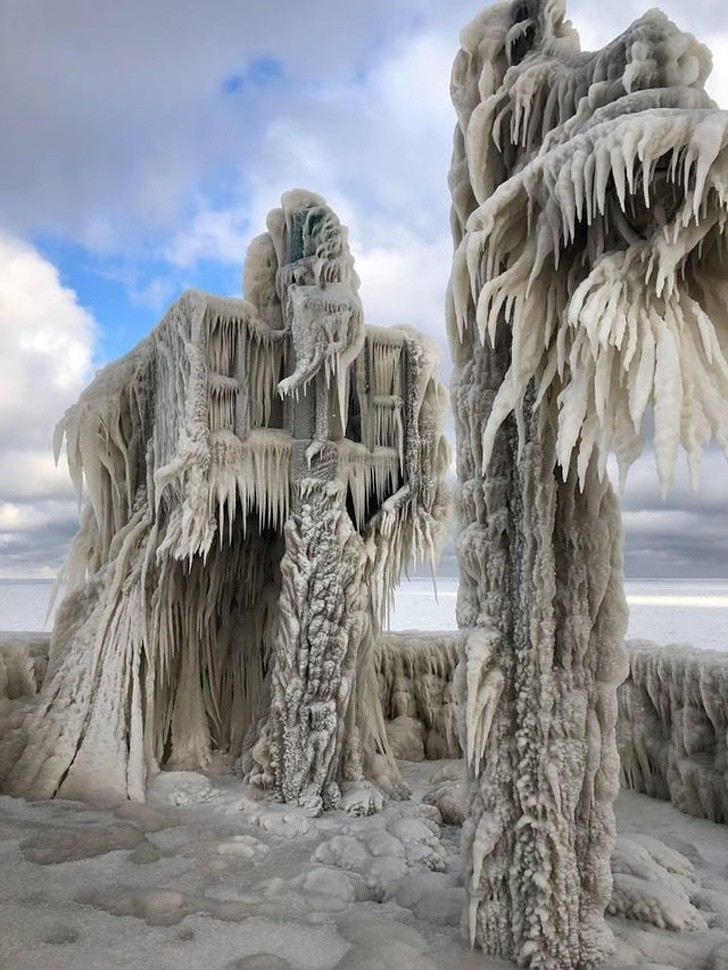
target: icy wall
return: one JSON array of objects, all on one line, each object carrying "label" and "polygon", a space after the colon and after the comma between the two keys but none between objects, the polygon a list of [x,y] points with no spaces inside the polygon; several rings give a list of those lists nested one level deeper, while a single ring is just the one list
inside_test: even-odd
[{"label": "icy wall", "polygon": [[[618,689],[617,743],[621,761],[621,786],[671,802],[682,812],[728,824],[728,655],[677,644],[662,646],[643,640],[627,640],[629,675]],[[455,633],[428,633],[410,632],[382,634],[377,645],[377,668],[382,706],[393,751],[397,756],[413,760],[462,757],[460,738],[466,727],[459,709],[458,696],[463,690],[464,668],[455,673],[464,656],[469,630]]]},{"label": "icy wall", "polygon": [[728,443],[726,196],[728,115],[718,111],[702,89],[710,66],[709,51],[653,10],[602,51],[583,54],[560,0],[516,0],[490,7],[464,29],[451,87],[458,118],[450,179],[455,250],[447,317],[455,361],[453,395],[458,451],[461,582],[458,605],[459,625],[483,629],[466,643],[465,690],[466,751],[471,780],[470,818],[466,827],[470,931],[473,942],[524,967],[587,968],[601,963],[612,946],[603,913],[612,893],[609,860],[614,839],[613,801],[618,787],[616,688],[628,671],[622,646],[627,614],[622,585],[621,515],[605,473],[607,457],[615,453],[623,475],[642,450],[644,414],[654,411],[656,468],[666,490],[681,444],[694,468],[709,438]]},{"label": "icy wall", "polygon": [[374,777],[389,791],[397,787],[396,769],[389,754],[373,663],[374,640],[402,568],[412,558],[433,561],[449,506],[441,476],[449,461],[442,428],[448,396],[438,383],[439,355],[433,343],[410,329],[365,328],[346,230],[320,196],[294,190],[268,218],[268,231],[252,242],[246,259],[244,301],[188,292],[173,305],[157,328],[127,356],[103,369],[58,426],[57,450],[65,439],[70,471],[84,509],[63,575],[69,592],[59,608],[51,642],[49,670],[37,705],[23,725],[28,744],[6,780],[7,790],[41,797],[62,796],[143,800],[147,779],[162,767],[204,768],[214,750],[239,760],[252,781],[316,812],[338,800],[340,783]]},{"label": "icy wall", "polygon": [[646,641],[630,641],[630,675],[619,691],[618,743],[621,759],[623,784],[637,791],[670,801],[684,813],[728,824],[728,655],[676,645],[660,648]]},{"label": "icy wall", "polygon": [[465,631],[456,633],[382,633],[377,641],[376,662],[382,710],[387,721],[387,732],[393,752],[397,757],[415,760],[461,757],[459,737],[458,704],[454,682],[455,669],[461,658],[466,635]]},{"label": "icy wall", "polygon": [[[621,785],[650,796],[671,801],[681,812],[728,824],[728,656],[683,645],[660,646],[649,641],[631,640],[626,643],[631,673],[618,690],[619,713],[617,739],[621,762]],[[407,760],[461,759],[460,733],[462,729],[455,672],[463,657],[468,631],[432,633],[412,632],[380,634],[375,646],[375,665],[381,708],[392,753]],[[14,730],[22,726],[23,712],[41,688],[48,662],[49,634],[0,634],[0,780],[13,760],[12,749],[21,743]]]},{"label": "icy wall", "polygon": [[0,633],[0,785],[19,756],[26,741],[26,735],[23,728],[26,713],[41,687],[48,666],[48,635],[43,633]]}]

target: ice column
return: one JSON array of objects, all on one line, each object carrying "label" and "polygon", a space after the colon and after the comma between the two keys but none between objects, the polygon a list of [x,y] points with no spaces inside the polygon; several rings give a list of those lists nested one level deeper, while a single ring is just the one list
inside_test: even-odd
[{"label": "ice column", "polygon": [[616,688],[626,675],[621,513],[605,470],[608,454],[616,454],[623,475],[642,449],[644,415],[653,409],[658,474],[667,489],[680,444],[694,465],[712,433],[725,445],[726,408],[726,119],[702,90],[711,63],[707,50],[653,10],[602,51],[583,54],[560,0],[516,0],[488,8],[463,30],[451,88],[458,116],[450,180],[455,253],[448,302],[448,324],[455,360],[453,387],[459,481],[459,624],[474,629],[458,679],[464,692],[465,746],[471,783],[469,816],[465,831],[471,943],[524,967],[585,969],[600,964],[612,947],[603,914],[611,892],[610,866],[619,765],[615,742]]}]

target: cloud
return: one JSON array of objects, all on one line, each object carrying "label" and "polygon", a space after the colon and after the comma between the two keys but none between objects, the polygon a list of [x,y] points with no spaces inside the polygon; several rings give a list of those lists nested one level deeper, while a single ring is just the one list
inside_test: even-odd
[{"label": "cloud", "polygon": [[678,466],[675,484],[666,499],[662,500],[653,451],[648,447],[630,471],[622,501],[627,575],[636,577],[667,578],[673,576],[726,577],[728,564],[728,504],[725,493],[726,458],[716,447],[707,450],[701,463],[696,491],[692,491],[686,462]]},{"label": "cloud", "polygon": [[362,280],[361,294],[367,323],[379,326],[411,325],[439,341],[442,348],[445,378],[449,378],[450,366],[443,323],[445,309],[444,300],[451,259],[451,242],[448,235],[429,242],[420,240],[416,235],[401,231],[386,244],[373,248],[359,247],[356,262],[356,269]]},{"label": "cloud", "polygon": [[[291,117],[311,128],[310,150],[321,145],[321,126],[334,122],[323,142],[330,165],[354,187],[379,178],[378,200],[396,210],[424,190],[430,191],[434,216],[439,216],[444,190],[440,154],[449,152],[453,115],[448,96],[449,73],[460,27],[477,12],[477,5],[459,0],[444,5],[430,0],[371,0],[366,5],[348,0],[318,0],[300,12],[286,0],[256,5],[220,0],[212,10],[194,0],[129,0],[124,4],[105,4],[99,16],[89,17],[85,0],[65,0],[62,7],[50,0],[5,0],[0,41],[0,113],[3,119],[3,151],[0,155],[0,205],[6,228],[23,234],[50,230],[105,252],[164,244],[195,215],[198,197],[238,192],[241,180],[267,179],[265,146],[284,148],[287,140],[270,139],[276,125],[282,131]],[[650,5],[626,0],[606,6],[593,0],[573,0],[567,7],[588,48],[609,41]],[[681,25],[725,50],[722,3],[669,1],[666,9]],[[719,88],[726,90],[725,59],[716,56]],[[223,203],[225,209],[239,205],[234,198]],[[408,179],[388,177],[404,169]],[[302,183],[305,166],[291,184]]]},{"label": "cloud", "polygon": [[216,3],[213,11],[193,0],[131,0],[124,4],[107,4],[92,18],[84,0],[66,0],[62,10],[51,0],[8,0],[4,8],[0,55],[0,113],[3,118],[3,152],[0,158],[0,206],[8,227],[27,233],[43,225],[91,246],[122,247],[175,230],[202,186],[225,188],[231,171],[253,156],[268,119],[298,98],[300,90],[322,88],[362,75],[380,48],[407,31],[426,6],[421,0],[372,0],[365,4],[317,0],[302,12],[284,0],[253,6],[232,1]]},{"label": "cloud", "polygon": [[[9,575],[58,564],[61,548],[67,543],[76,514],[65,466],[55,468],[52,455],[52,428],[90,379],[95,326],[92,315],[79,304],[75,293],[63,285],[57,269],[28,244],[4,235],[0,240],[0,551],[2,555],[2,574]],[[28,557],[29,546],[37,551],[39,544],[49,551],[40,558]]]},{"label": "cloud", "polygon": [[[0,35],[0,114],[3,118],[3,150],[0,154],[0,211],[7,236],[0,244],[0,500],[28,513],[16,530],[1,533],[2,559],[11,570],[57,559],[73,518],[72,507],[60,509],[68,490],[64,470],[54,470],[48,449],[52,425],[90,377],[94,322],[48,261],[15,237],[49,234],[81,249],[100,276],[112,266],[126,294],[129,319],[150,308],[159,313],[184,285],[205,286],[210,265],[239,269],[249,240],[263,230],[266,214],[287,188],[305,186],[323,194],[349,227],[368,322],[386,325],[408,322],[437,338],[445,350],[443,301],[451,257],[446,180],[455,118],[449,99],[449,74],[460,28],[478,11],[473,2],[320,0],[301,13],[286,0],[257,5],[221,0],[211,9],[193,0],[138,0],[104,5],[92,19],[83,0],[6,1]],[[659,512],[666,536],[660,553],[720,565],[722,535],[728,535],[728,515],[718,486],[724,475],[721,458],[711,458],[696,500],[682,483],[662,506],[649,464],[634,469],[626,496],[628,558],[648,568],[661,541],[642,511]],[[665,0],[667,13],[714,48],[716,69],[709,85],[713,96],[728,105],[728,41],[722,0]],[[588,50],[609,41],[652,4],[635,0],[570,0],[568,10]],[[42,504],[49,519],[47,551],[30,521]],[[141,335],[130,323],[128,342]]]},{"label": "cloud", "polygon": [[198,210],[177,233],[165,252],[170,263],[186,269],[203,260],[217,260],[239,265],[251,237],[264,230],[266,213],[277,204],[281,194],[295,184],[321,192],[348,226],[368,322],[385,325],[408,322],[437,338],[445,350],[444,299],[452,252],[449,229],[446,179],[450,156],[453,120],[447,85],[454,46],[432,32],[418,32],[387,47],[369,71],[354,81],[303,88],[269,119],[260,136],[254,159],[239,176],[236,205],[221,209],[213,199],[198,198]]}]

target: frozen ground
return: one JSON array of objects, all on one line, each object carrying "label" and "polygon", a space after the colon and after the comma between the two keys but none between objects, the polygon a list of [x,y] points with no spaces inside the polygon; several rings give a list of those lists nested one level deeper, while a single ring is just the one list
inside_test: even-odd
[{"label": "frozen ground", "polygon": [[[394,970],[477,967],[460,943],[459,925],[464,895],[459,883],[458,829],[436,825],[439,810],[416,799],[391,803],[378,815],[359,818],[339,811],[315,820],[280,806],[257,802],[237,779],[227,776],[210,780],[192,773],[165,773],[152,788],[149,806],[126,805],[117,811],[95,810],[70,802],[33,803],[0,797],[0,966],[20,970],[78,970],[197,967],[260,970],[334,968]],[[406,766],[405,774],[420,794],[436,771],[447,763]]]},{"label": "frozen ground", "polygon": [[[233,970],[503,970],[508,965],[470,952],[462,942],[461,918],[464,895],[460,873],[459,828],[442,822],[457,817],[457,761],[402,764],[414,797],[370,817],[357,818],[340,811],[317,819],[258,800],[232,775],[162,774],[151,790],[149,805],[100,810],[68,802],[35,802],[0,797],[0,970],[164,970],[183,966]],[[670,805],[625,791],[617,804],[621,842],[615,857],[616,886],[611,923],[617,937],[617,952],[604,970],[635,968],[691,970],[728,969],[728,837],[725,827],[682,815]],[[632,628],[643,617],[642,635],[665,641],[683,639],[725,650],[723,625],[728,616],[728,583],[658,584],[631,584]],[[431,628],[454,626],[455,583],[444,579],[438,606],[424,581],[413,581],[400,592],[392,627]],[[12,628],[12,617],[25,617],[24,628],[40,628],[47,601],[48,584],[0,584],[0,627]]]},{"label": "frozen ground", "polygon": [[[167,970],[181,966],[244,970],[471,970],[502,970],[509,965],[466,950],[460,928],[464,892],[460,884],[459,829],[442,823],[438,809],[421,798],[459,773],[459,762],[403,763],[403,772],[415,795],[409,802],[391,802],[380,814],[357,818],[339,811],[318,819],[252,797],[236,778],[165,772],[153,786],[148,806],[125,805],[115,811],[94,809],[71,802],[36,802],[0,797],[0,966],[9,970]],[[657,839],[665,844],[658,853],[663,867],[645,868],[629,848],[620,855],[621,889],[614,908],[629,912],[632,919],[611,918],[618,950],[606,969],[655,966],[694,970],[723,970],[728,952],[728,841],[724,827],[682,816],[670,805],[625,792],[618,805],[619,827],[627,847]],[[641,920],[686,926],[679,934]],[[642,883],[634,906],[636,879],[648,873],[657,881]]]},{"label": "frozen ground", "polygon": [[[629,638],[647,639],[663,644],[676,642],[693,644],[703,649],[728,650],[728,581],[714,580],[638,580],[626,582],[630,611]],[[454,578],[439,578],[438,583],[438,602],[434,599],[430,582],[424,578],[404,582],[398,591],[394,610],[391,617],[391,630],[456,630],[455,613],[457,582]],[[0,580],[0,631],[40,630],[44,628],[52,584],[47,581],[22,581]]]}]

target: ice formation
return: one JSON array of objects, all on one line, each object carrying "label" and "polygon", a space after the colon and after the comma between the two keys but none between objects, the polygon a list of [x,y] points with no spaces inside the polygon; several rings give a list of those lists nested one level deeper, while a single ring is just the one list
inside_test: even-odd
[{"label": "ice formation", "polygon": [[693,469],[710,438],[728,446],[727,263],[724,231],[728,212],[728,114],[717,110],[702,88],[711,65],[708,51],[657,11],[650,11],[601,52],[583,53],[560,0],[512,0],[487,9],[463,30],[451,88],[458,118],[450,180],[455,253],[448,302],[448,323],[456,366],[453,387],[458,453],[461,579],[458,606],[459,625],[483,630],[468,638],[462,675],[471,797],[466,833],[471,941],[524,967],[588,969],[601,963],[612,946],[603,915],[612,893],[609,861],[614,839],[613,803],[618,787],[616,687],[626,674],[620,509],[605,473],[608,454],[615,453],[623,475],[642,449],[646,411],[653,410],[657,471],[667,489],[681,444]]},{"label": "ice formation", "polygon": [[460,758],[457,696],[454,687],[454,670],[462,653],[464,633],[383,633],[378,639],[376,647],[376,662],[381,702],[391,746],[396,756],[411,760]]},{"label": "ice formation", "polygon": [[646,641],[631,641],[630,646],[630,675],[619,691],[618,743],[620,752],[623,785],[654,797],[668,799],[684,813],[728,824],[728,656],[717,652],[696,650],[683,646],[658,647]]},{"label": "ice formation", "polygon": [[41,796],[144,800],[146,781],[162,767],[199,769],[215,749],[239,760],[251,781],[315,812],[338,801],[341,784],[373,777],[390,790],[397,790],[396,770],[389,755],[374,665],[374,641],[402,568],[411,558],[433,558],[449,503],[440,477],[448,461],[442,426],[447,397],[437,380],[439,357],[435,344],[410,329],[365,328],[346,230],[320,196],[294,190],[268,218],[268,231],[250,244],[244,272],[244,301],[187,292],[173,305],[155,331],[124,358],[104,368],[58,426],[57,450],[65,437],[71,475],[79,497],[88,495],[63,576],[69,591],[57,613],[48,672],[37,706],[25,725],[29,741],[5,783],[10,791]]},{"label": "ice formation", "polygon": [[1,633],[0,638],[0,786],[21,753],[26,741],[24,723],[27,711],[32,704],[45,676],[48,662],[48,637],[44,634],[22,633]]}]

